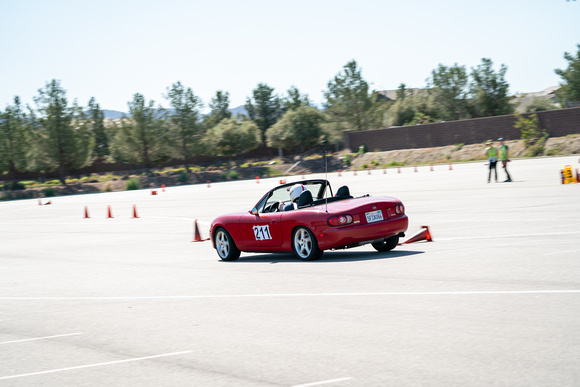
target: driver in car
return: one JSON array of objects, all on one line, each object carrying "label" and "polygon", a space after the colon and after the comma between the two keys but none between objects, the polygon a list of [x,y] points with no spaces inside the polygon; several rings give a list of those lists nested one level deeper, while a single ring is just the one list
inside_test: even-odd
[{"label": "driver in car", "polygon": [[296,184],[290,188],[290,197],[291,203],[287,205],[284,206],[284,204],[280,202],[281,210],[284,211],[288,211],[296,209],[298,205],[298,200],[302,192],[306,191],[306,188],[301,184]]}]

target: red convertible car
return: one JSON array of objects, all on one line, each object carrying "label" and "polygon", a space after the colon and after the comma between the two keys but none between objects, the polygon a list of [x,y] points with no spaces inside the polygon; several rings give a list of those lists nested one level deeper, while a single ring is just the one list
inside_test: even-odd
[{"label": "red convertible car", "polygon": [[[213,245],[222,261],[232,261],[238,259],[241,251],[248,252],[294,252],[300,260],[306,261],[318,259],[325,250],[344,249],[371,243],[376,250],[382,252],[391,250],[398,245],[399,238],[403,237],[408,225],[408,220],[403,203],[396,198],[385,196],[372,197],[368,195],[352,197],[347,186],[340,187],[334,196],[329,181],[322,179],[311,179],[278,186],[267,192],[251,210],[228,214],[217,217],[211,224],[210,234]],[[291,197],[297,190],[301,192],[299,198],[293,203]]]}]

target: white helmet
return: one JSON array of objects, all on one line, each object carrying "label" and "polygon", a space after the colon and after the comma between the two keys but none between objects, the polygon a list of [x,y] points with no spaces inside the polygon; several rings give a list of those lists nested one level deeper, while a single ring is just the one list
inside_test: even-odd
[{"label": "white helmet", "polygon": [[307,189],[301,184],[295,184],[290,190],[290,198],[292,202],[293,202],[297,201],[301,193],[305,191]]}]

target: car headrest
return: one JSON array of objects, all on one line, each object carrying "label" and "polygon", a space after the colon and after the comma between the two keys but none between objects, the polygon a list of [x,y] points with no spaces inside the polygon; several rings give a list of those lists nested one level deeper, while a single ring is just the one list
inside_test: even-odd
[{"label": "car headrest", "polygon": [[336,195],[334,196],[341,197],[350,197],[350,191],[348,187],[349,186],[341,186],[337,191]]},{"label": "car headrest", "polygon": [[298,202],[298,207],[301,207],[313,202],[313,199],[311,191],[307,190],[300,194]]}]

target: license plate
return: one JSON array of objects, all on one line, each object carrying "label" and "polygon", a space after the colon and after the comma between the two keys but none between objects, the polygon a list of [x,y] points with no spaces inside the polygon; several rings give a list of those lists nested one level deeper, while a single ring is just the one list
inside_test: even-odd
[{"label": "license plate", "polygon": [[384,219],[383,216],[382,212],[381,210],[378,210],[374,211],[365,213],[367,221],[367,223],[370,223],[380,221]]}]

